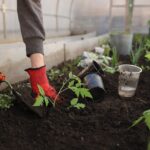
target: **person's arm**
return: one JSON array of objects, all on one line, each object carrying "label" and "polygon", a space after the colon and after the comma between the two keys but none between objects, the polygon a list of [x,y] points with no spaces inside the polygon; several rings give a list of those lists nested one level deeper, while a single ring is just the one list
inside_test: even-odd
[{"label": "person's arm", "polygon": [[44,54],[43,47],[43,41],[45,38],[45,32],[43,26],[43,20],[41,8],[41,0],[17,0],[17,6],[18,14],[20,25],[22,35],[23,39],[24,42],[26,46],[26,50],[27,54],[28,57],[33,54],[38,53]]},{"label": "person's arm", "polygon": [[17,0],[17,7],[19,19],[21,30],[22,35],[24,43],[25,43],[26,47],[27,56],[30,57],[31,63],[31,68],[26,69],[25,71],[29,74],[30,78],[31,88],[32,86],[32,92],[34,93],[35,97],[39,95],[39,91],[38,86],[39,84],[43,89],[46,95],[47,96],[51,98],[51,99],[55,101],[58,100],[57,92],[56,91],[54,87],[49,83],[46,73],[46,66],[44,62],[44,58],[43,41],[45,38],[45,32],[43,26],[43,20],[41,8],[41,0]]}]

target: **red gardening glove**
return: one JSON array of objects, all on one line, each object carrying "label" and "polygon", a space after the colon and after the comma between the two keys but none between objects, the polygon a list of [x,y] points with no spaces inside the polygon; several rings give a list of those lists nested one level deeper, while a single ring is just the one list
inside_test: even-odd
[{"label": "red gardening glove", "polygon": [[37,96],[38,94],[39,96],[39,90],[37,85],[40,85],[43,89],[45,92],[46,96],[50,97],[53,101],[56,100],[58,100],[57,96],[57,92],[56,92],[55,88],[50,85],[46,74],[46,66],[43,66],[39,68],[31,68],[24,70],[29,74],[30,78],[30,81],[33,93]]}]

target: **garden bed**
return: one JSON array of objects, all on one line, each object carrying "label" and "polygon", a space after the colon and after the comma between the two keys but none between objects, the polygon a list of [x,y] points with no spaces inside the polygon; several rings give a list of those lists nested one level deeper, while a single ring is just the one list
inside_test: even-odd
[{"label": "garden bed", "polygon": [[[135,96],[127,100],[124,100],[119,97],[117,89],[118,87],[118,73],[112,74],[106,74],[104,78],[104,83],[107,93],[104,100],[91,101],[87,101],[86,108],[82,110],[72,109],[66,109],[66,105],[67,101],[63,104],[55,108],[51,108],[48,115],[44,118],[40,119],[35,115],[27,109],[25,109],[19,105],[15,105],[6,111],[0,109],[0,150],[6,150],[10,149],[15,150],[34,150],[32,149],[40,150],[42,149],[47,150],[51,149],[52,150],[75,150],[79,149],[92,150],[98,149],[103,150],[142,150],[146,149],[147,143],[148,131],[145,125],[141,124],[133,128],[129,129],[128,128],[136,118],[140,116],[142,112],[150,107],[150,81],[149,79],[150,75],[150,71],[144,71],[141,75],[138,88]],[[59,89],[60,82],[64,79],[61,76],[60,80],[54,81],[54,85]],[[15,86],[17,88],[26,84],[26,82]],[[70,98],[68,94],[64,95],[66,100]]]},{"label": "garden bed", "polygon": [[[50,107],[47,115],[43,118],[38,117],[23,105],[19,103],[14,103],[14,106],[6,110],[0,108],[0,150],[40,150],[79,150],[77,149],[90,150],[145,150],[147,147],[149,131],[144,122],[134,127],[129,129],[133,122],[135,120],[146,110],[150,108],[150,73],[149,69],[150,63],[146,61],[143,53],[138,61],[138,65],[144,68],[141,74],[137,90],[134,97],[126,99],[119,97],[118,92],[118,79],[119,73],[111,69],[111,73],[106,72],[103,78],[106,93],[104,98],[101,97],[97,100],[80,100],[87,105],[84,109],[68,108],[70,101],[75,96],[69,89],[59,95],[64,102],[61,105],[57,103],[56,108]],[[82,70],[81,67],[77,67],[78,59],[64,63],[55,68],[54,68],[47,72],[50,82],[56,87],[57,91],[61,88],[62,84],[68,77],[69,71],[76,75]],[[13,85],[14,88],[21,93],[26,89],[30,87],[28,81],[27,81]],[[131,59],[128,57],[120,57],[119,64],[127,63],[131,63]],[[8,93],[8,90],[1,92],[4,93]],[[23,97],[27,96],[24,92]],[[137,41],[141,41],[138,37]]]}]

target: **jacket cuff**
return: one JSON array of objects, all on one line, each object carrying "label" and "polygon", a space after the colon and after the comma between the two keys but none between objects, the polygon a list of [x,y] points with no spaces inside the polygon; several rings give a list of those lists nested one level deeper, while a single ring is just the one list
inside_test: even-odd
[{"label": "jacket cuff", "polygon": [[44,55],[43,40],[44,39],[38,38],[28,38],[24,40],[26,47],[26,53],[27,57],[28,57],[33,54],[38,53],[40,53]]}]

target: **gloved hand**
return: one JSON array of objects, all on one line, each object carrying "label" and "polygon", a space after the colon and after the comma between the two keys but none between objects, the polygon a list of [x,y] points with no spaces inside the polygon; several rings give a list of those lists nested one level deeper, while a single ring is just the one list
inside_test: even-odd
[{"label": "gloved hand", "polygon": [[24,70],[29,74],[30,78],[30,81],[33,93],[37,96],[38,94],[39,96],[39,90],[37,85],[40,85],[43,89],[45,91],[45,95],[49,97],[54,101],[55,99],[58,100],[57,96],[56,98],[57,94],[57,93],[54,87],[51,86],[48,80],[46,73],[46,66],[43,66],[39,68],[31,68]]}]

